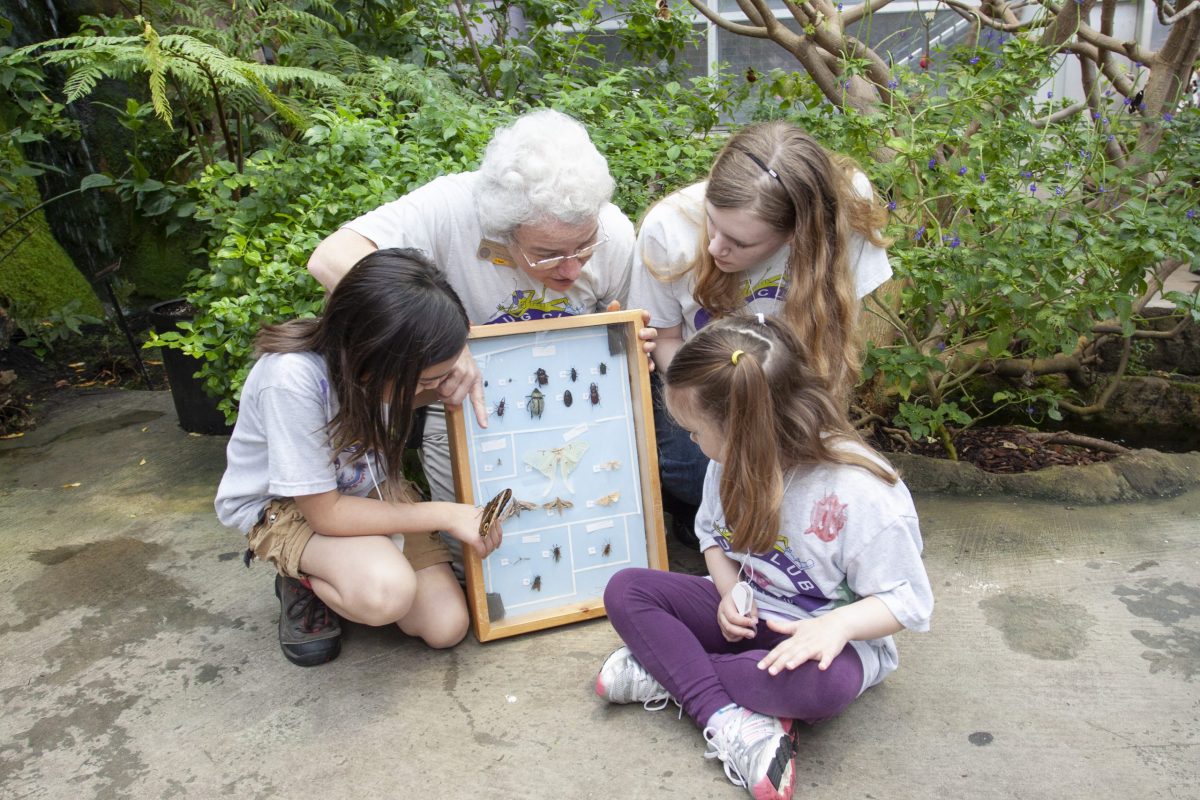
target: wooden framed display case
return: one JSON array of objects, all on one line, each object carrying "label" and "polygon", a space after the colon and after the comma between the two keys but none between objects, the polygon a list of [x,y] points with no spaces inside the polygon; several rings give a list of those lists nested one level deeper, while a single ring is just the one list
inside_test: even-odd
[{"label": "wooden framed display case", "polygon": [[448,407],[448,427],[458,501],[482,506],[506,489],[512,492],[507,510],[501,512],[504,542],[484,560],[464,547],[466,586],[475,634],[481,642],[603,616],[603,591],[613,573],[627,566],[667,569],[648,365],[637,333],[643,325],[641,311],[622,311],[483,326],[472,330],[468,345],[483,375],[489,427],[480,428],[469,403],[462,408]]}]

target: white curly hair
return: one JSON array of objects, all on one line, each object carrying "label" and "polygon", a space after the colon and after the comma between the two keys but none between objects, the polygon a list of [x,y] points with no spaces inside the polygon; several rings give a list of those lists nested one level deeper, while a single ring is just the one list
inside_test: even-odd
[{"label": "white curly hair", "polygon": [[523,225],[552,221],[575,225],[595,220],[603,207],[611,198],[615,185],[604,156],[599,153],[584,127],[570,116],[549,108],[525,113],[509,126],[497,130],[487,148],[479,170],[480,176],[476,191],[480,221],[487,235],[507,241],[515,229]]}]

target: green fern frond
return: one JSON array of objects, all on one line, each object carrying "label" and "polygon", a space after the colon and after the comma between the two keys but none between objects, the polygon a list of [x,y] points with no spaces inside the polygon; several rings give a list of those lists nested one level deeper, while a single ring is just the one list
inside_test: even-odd
[{"label": "green fern frond", "polygon": [[91,93],[99,79],[105,74],[98,64],[84,64],[71,73],[64,85],[64,93],[68,104]]},{"label": "green fern frond", "polygon": [[166,124],[169,128],[173,128],[171,107],[166,92],[166,69],[165,60],[160,49],[160,38],[151,24],[147,21],[144,25],[143,33],[145,44],[143,55],[149,76],[149,84],[152,104],[154,108],[156,116]]}]

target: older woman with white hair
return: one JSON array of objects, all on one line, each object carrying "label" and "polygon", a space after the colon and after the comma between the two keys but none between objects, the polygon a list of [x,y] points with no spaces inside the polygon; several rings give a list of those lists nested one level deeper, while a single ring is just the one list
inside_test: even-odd
[{"label": "older woman with white hair", "polygon": [[[495,131],[478,171],[443,176],[348,223],[320,243],[310,258],[308,269],[328,290],[364,255],[380,248],[409,247],[423,250],[444,273],[463,302],[472,324],[487,324],[604,311],[627,301],[635,232],[628,218],[610,201],[615,186],[605,158],[597,150],[581,123],[553,109],[522,114],[512,125]],[[453,498],[442,407],[432,406],[425,425],[423,459],[435,501]],[[487,421],[479,370],[465,349],[453,371],[438,386],[438,400],[458,405],[469,397],[481,426]],[[646,349],[652,349],[653,329],[642,331]]]}]

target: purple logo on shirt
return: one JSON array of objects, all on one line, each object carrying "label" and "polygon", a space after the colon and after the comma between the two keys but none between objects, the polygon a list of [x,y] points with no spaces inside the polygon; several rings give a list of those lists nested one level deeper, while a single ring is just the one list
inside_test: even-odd
[{"label": "purple logo on shirt", "polygon": [[534,290],[514,290],[509,307],[502,304],[496,307],[499,314],[486,324],[493,324],[527,320],[544,319],[572,315],[579,313],[570,308],[568,298],[545,299],[543,288],[541,295],[535,296]]},{"label": "purple logo on shirt", "polygon": [[[753,578],[757,591],[768,597],[784,603],[796,606],[810,613],[829,604],[834,598],[826,597],[807,573],[807,568],[816,565],[812,560],[800,561],[784,541],[785,548],[778,544],[767,553],[750,555]],[[792,595],[781,594],[778,588],[765,577],[765,571],[757,564],[767,564],[788,580],[796,592]],[[723,525],[714,525],[717,542],[727,554],[733,551],[729,539],[733,532]]]},{"label": "purple logo on shirt", "polygon": [[[751,287],[748,281],[743,284],[742,290],[746,306],[760,299],[774,299],[781,302],[785,300],[787,292],[787,285],[782,281],[783,275],[777,275],[771,278],[766,279]],[[706,309],[700,307],[694,316],[694,325],[696,330],[700,330],[712,320],[712,314]]]}]

